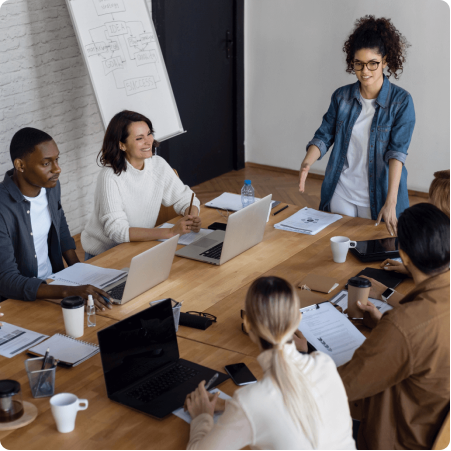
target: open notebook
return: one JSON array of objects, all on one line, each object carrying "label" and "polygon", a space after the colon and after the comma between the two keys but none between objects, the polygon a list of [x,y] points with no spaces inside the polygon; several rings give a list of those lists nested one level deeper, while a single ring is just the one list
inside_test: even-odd
[{"label": "open notebook", "polygon": [[48,347],[50,350],[49,354],[64,364],[70,366],[76,366],[98,353],[99,353],[99,349],[98,345],[93,344],[81,341],[65,335],[60,334],[56,334],[47,340],[28,350],[29,353],[44,356]]}]

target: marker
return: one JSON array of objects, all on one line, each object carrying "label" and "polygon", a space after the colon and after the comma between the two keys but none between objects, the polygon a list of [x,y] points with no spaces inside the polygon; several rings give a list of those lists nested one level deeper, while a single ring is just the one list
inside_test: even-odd
[{"label": "marker", "polygon": [[215,374],[208,382],[205,386],[206,391],[207,390],[215,383],[219,376],[219,373],[215,373]]},{"label": "marker", "polygon": [[286,205],[286,206],[274,213],[273,216],[274,216],[281,212],[287,208],[288,208],[288,205]]}]

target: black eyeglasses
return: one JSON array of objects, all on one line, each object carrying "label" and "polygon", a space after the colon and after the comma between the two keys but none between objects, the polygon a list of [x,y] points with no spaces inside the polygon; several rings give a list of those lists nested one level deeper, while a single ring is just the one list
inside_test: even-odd
[{"label": "black eyeglasses", "polygon": [[189,314],[190,314],[204,317],[209,319],[214,322],[217,322],[217,317],[213,315],[208,313],[192,311],[185,312]]},{"label": "black eyeglasses", "polygon": [[367,63],[359,62],[353,62],[353,67],[355,71],[362,71],[365,65],[368,69],[368,70],[373,71],[377,70],[378,67],[381,62],[382,61],[377,62],[373,61],[371,61]]}]

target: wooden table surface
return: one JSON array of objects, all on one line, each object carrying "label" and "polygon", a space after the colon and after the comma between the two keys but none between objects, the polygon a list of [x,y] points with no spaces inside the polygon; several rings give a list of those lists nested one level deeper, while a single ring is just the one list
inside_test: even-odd
[{"label": "wooden table surface", "polygon": [[[275,217],[271,216],[261,243],[223,265],[215,266],[175,256],[169,279],[124,305],[97,314],[97,327],[86,329],[82,340],[97,343],[97,331],[148,307],[150,301],[168,297],[184,302],[182,310],[204,311],[216,315],[219,320],[205,331],[179,326],[178,338],[181,357],[223,372],[226,364],[245,362],[259,380],[263,374],[256,359],[259,350],[242,331],[240,314],[248,288],[256,277],[272,275],[282,277],[296,285],[308,273],[331,276],[339,280],[340,286],[330,294],[317,294],[326,301],[342,289],[348,279],[367,267],[378,267],[380,263],[362,263],[349,253],[345,264],[333,263],[329,240],[333,236],[346,236],[353,240],[385,238],[388,234],[384,224],[374,227],[374,221],[357,218],[344,217],[315,236],[311,236],[277,230],[272,226],[300,209],[292,205]],[[78,413],[75,431],[68,434],[58,433],[50,411],[49,398],[32,399],[24,364],[27,357],[25,353],[10,359],[0,357],[1,378],[11,378],[22,383],[23,399],[37,405],[39,416],[34,422],[22,429],[0,433],[2,446],[11,449],[185,449],[189,432],[188,424],[173,415],[160,422],[107,399],[100,358],[99,354],[73,369],[58,368],[56,375],[56,393],[70,392],[89,400],[90,404],[87,410]],[[14,299],[2,303],[3,318],[7,322],[49,335],[65,333],[60,306],[53,302],[41,301],[26,303]],[[129,266],[132,257],[158,244],[156,242],[122,244],[90,260],[91,264],[119,269]],[[226,222],[215,209],[201,208],[203,228],[214,222]],[[219,387],[231,396],[237,387],[229,380]],[[407,279],[396,289],[402,293],[408,292],[414,283]]]}]

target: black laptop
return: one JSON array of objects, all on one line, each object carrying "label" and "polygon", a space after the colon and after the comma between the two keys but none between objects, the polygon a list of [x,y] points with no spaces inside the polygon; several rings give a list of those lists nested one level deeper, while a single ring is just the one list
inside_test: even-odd
[{"label": "black laptop", "polygon": [[381,261],[387,259],[399,258],[398,242],[398,238],[394,237],[374,240],[358,241],[355,248],[350,248],[350,252],[356,256],[360,261],[364,262]]},{"label": "black laptop", "polygon": [[[183,405],[187,394],[191,393],[203,379],[208,382],[217,371],[179,358],[179,353],[172,309],[171,300],[167,299],[149,308],[98,332],[98,337],[101,357],[108,397],[112,400],[157,418],[163,418]],[[218,385],[230,377],[220,372],[214,385]]]}]

